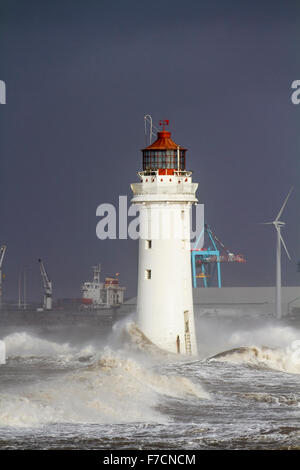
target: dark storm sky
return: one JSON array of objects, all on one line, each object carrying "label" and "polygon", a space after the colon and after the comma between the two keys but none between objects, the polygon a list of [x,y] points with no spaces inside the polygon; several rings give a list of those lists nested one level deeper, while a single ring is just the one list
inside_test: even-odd
[{"label": "dark storm sky", "polygon": [[300,277],[295,265],[300,256],[299,204],[300,105],[293,105],[290,98],[292,81],[300,78],[300,1],[188,1],[98,0],[28,1],[0,0],[0,78],[7,84],[7,105],[0,105],[0,139],[1,161],[0,188],[0,242],[8,245],[4,265],[5,281],[5,299],[17,298],[18,272],[27,266],[29,298],[38,300],[43,296],[37,258],[42,257],[53,281],[55,297],[80,297],[80,283],[91,276],[90,266],[100,261],[106,274],[118,272],[130,295],[135,295],[137,267],[137,242],[129,240],[100,241],[96,237],[96,207],[103,202],[117,204],[119,194],[130,196],[130,183],[137,181],[136,172],[141,169],[141,148],[145,145],[143,115],[150,112],[156,125],[160,119],[169,119],[174,141],[188,148],[188,168],[194,170],[194,180],[199,182],[198,199],[205,204],[205,217],[219,237],[232,251],[244,253],[248,261],[245,265],[229,265],[224,271],[224,285],[275,285],[275,235],[273,227],[256,224],[274,219],[292,183],[295,188],[282,218],[288,224],[282,233],[292,256],[292,262],[282,256],[283,284],[299,285]]}]

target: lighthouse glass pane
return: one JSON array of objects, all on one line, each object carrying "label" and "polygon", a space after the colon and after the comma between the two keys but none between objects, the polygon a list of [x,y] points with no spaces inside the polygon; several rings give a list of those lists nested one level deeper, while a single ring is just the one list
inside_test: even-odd
[{"label": "lighthouse glass pane", "polygon": [[[143,151],[143,170],[148,170],[153,169],[151,170],[164,169],[178,169],[178,161],[177,150],[154,150],[150,151]],[[185,169],[185,151],[180,151],[180,169],[183,170]]]}]

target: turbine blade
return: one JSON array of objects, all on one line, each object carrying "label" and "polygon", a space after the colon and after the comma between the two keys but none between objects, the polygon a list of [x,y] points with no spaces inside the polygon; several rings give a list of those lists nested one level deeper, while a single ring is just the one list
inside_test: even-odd
[{"label": "turbine blade", "polygon": [[285,199],[283,204],[275,220],[276,221],[278,221],[281,215],[288,200],[292,191],[293,191],[293,186],[292,186],[286,198]]},{"label": "turbine blade", "polygon": [[277,231],[279,235],[282,245],[283,245],[289,259],[291,260],[291,258],[288,251],[282,236],[280,232],[280,230],[276,224],[275,226]]},{"label": "turbine blade", "polygon": [[257,224],[267,225],[271,224],[272,226],[273,222],[267,222],[265,223],[259,223]]}]

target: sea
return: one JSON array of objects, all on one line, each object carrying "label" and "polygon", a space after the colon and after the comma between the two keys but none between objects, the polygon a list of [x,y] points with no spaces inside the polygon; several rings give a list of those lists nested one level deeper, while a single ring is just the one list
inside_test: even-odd
[{"label": "sea", "polygon": [[0,366],[0,449],[45,450],[55,449],[98,450],[151,450],[212,450],[259,450],[300,449],[300,326],[290,321],[264,317],[259,311],[246,315],[241,311],[229,315],[219,309],[219,315],[202,316],[195,311],[198,356],[182,356],[166,353],[145,340],[136,326],[134,312],[119,319],[85,313],[74,315],[64,312],[52,312],[0,313],[0,338],[6,347],[6,363]]}]

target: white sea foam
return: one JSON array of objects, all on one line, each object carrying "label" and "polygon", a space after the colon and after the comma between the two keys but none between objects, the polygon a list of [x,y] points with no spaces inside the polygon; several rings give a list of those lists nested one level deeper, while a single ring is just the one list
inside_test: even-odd
[{"label": "white sea foam", "polygon": [[249,393],[245,393],[241,394],[243,398],[247,398],[247,399],[259,402],[266,403],[273,403],[282,406],[291,406],[300,407],[300,397],[298,394],[292,393],[285,395],[277,395],[268,393],[260,392],[251,392]]},{"label": "white sea foam", "polygon": [[240,345],[249,346],[255,344],[261,344],[269,346],[269,347],[282,348],[288,347],[291,343],[297,340],[300,340],[300,332],[293,328],[289,326],[276,325],[272,324],[273,325],[262,326],[254,329],[248,330],[238,330],[228,335],[228,341],[230,346],[242,346]]},{"label": "white sea foam", "polygon": [[215,360],[223,362],[241,363],[245,363],[249,364],[289,373],[300,374],[300,358],[299,349],[292,344],[284,349],[270,348],[261,346],[241,347],[226,351],[211,358],[211,360]]},{"label": "white sea foam", "polygon": [[59,343],[41,338],[24,331],[13,333],[3,338],[6,348],[6,354],[8,359],[23,360],[29,362],[37,362],[41,360],[41,358],[48,359],[49,362],[53,363],[55,362],[60,365],[91,357],[97,353],[94,345],[90,344],[79,347],[72,346],[68,343]]},{"label": "white sea foam", "polygon": [[155,422],[165,422],[169,419],[160,413],[156,408],[161,401],[161,396],[183,398],[206,399],[207,395],[200,386],[183,377],[161,375],[145,368],[134,359],[124,359],[121,354],[116,353],[106,350],[105,354],[90,366],[67,373],[62,377],[40,382],[29,386],[18,393],[6,394],[0,394],[0,425],[21,426],[29,426],[52,422],[103,423]]},{"label": "white sea foam", "polygon": [[72,349],[68,343],[61,344],[36,337],[26,332],[16,332],[7,336],[2,340],[5,342],[7,355],[10,356],[48,356],[60,354],[66,354],[71,353],[73,349]]},{"label": "white sea foam", "polygon": [[263,366],[276,370],[291,373],[300,374],[300,336],[299,331],[289,326],[275,325],[273,324],[250,330],[239,330],[229,335],[228,342],[230,346],[247,346],[229,354],[227,352],[224,358],[226,361],[239,362],[246,362]]}]

